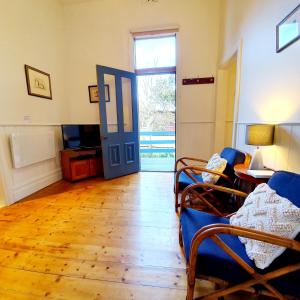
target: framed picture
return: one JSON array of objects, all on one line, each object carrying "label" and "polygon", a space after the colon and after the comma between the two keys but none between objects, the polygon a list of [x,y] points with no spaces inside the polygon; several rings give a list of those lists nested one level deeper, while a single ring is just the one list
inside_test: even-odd
[{"label": "framed picture", "polygon": [[[89,95],[90,103],[97,103],[99,102],[99,98],[98,87],[97,85],[90,85],[92,86],[88,86],[89,91]],[[110,102],[110,94],[109,85],[107,84],[105,84],[105,102]]]},{"label": "framed picture", "polygon": [[280,52],[295,42],[300,39],[300,5],[298,5],[294,10],[279,23],[276,27],[276,53]]},{"label": "framed picture", "polygon": [[35,96],[43,98],[52,99],[52,95],[51,84],[50,76],[49,74],[37,69],[27,65],[25,65],[25,71],[27,86],[27,90],[29,95]]}]

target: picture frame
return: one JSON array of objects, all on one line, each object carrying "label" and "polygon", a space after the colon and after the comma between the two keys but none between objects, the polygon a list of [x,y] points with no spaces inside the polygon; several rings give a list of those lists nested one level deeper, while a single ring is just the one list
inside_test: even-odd
[{"label": "picture frame", "polygon": [[281,21],[276,27],[276,52],[278,53],[282,51],[300,39],[300,3],[296,8]]},{"label": "picture frame", "polygon": [[50,74],[28,65],[25,65],[25,72],[27,88],[28,95],[44,98],[52,100],[52,94],[51,81]]},{"label": "picture frame", "polygon": [[[88,87],[89,93],[89,97],[90,103],[99,103],[99,99],[98,86],[96,85],[91,85],[89,86]],[[110,92],[109,85],[107,84],[105,84],[105,102],[110,102]]]}]

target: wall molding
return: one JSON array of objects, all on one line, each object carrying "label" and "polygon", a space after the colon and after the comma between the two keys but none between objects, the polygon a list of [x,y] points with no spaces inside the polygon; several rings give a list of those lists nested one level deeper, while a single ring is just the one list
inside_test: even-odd
[{"label": "wall molding", "polygon": [[62,172],[60,168],[50,171],[48,174],[40,176],[35,177],[28,181],[18,186],[14,186],[11,188],[9,188],[9,193],[12,197],[12,199],[8,199],[8,203],[6,204],[11,204],[22,199],[35,192],[62,179]]},{"label": "wall molding", "polygon": [[[276,125],[274,146],[262,147],[263,158],[265,165],[275,170],[285,170],[293,172],[300,173],[300,159],[299,154],[300,148],[299,144],[300,130],[300,123],[282,123]],[[245,144],[245,139],[246,125],[250,123],[239,123],[237,127],[237,148],[252,154],[255,148],[255,146]]]},{"label": "wall molding", "polygon": [[0,127],[11,127],[20,126],[24,127],[24,126],[28,127],[33,126],[60,126],[65,123],[23,123],[19,122],[21,123],[15,122],[17,123],[0,123]]},{"label": "wall molding", "polygon": [[235,124],[240,125],[256,124],[254,123],[261,124],[274,124],[276,126],[299,126],[300,124],[300,122],[274,122],[276,121],[272,122],[271,121],[269,122],[259,122],[255,121],[251,122],[250,121],[248,122],[238,122]]},{"label": "wall molding", "polygon": [[217,122],[215,121],[182,121],[177,123],[181,124],[214,124]]}]

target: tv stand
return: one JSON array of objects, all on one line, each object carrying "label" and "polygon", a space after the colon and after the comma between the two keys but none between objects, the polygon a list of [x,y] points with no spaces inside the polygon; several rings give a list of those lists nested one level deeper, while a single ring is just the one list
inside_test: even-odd
[{"label": "tv stand", "polygon": [[103,170],[102,153],[100,148],[91,148],[89,149],[70,149],[62,150],[60,154],[61,154],[61,162],[63,177],[64,179],[72,182],[75,181],[95,176],[103,175]]}]

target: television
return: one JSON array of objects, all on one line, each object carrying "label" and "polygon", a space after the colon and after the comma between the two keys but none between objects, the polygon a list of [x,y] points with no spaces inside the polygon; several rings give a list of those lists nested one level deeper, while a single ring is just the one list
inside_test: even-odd
[{"label": "television", "polygon": [[92,124],[87,125],[62,125],[62,133],[63,139],[64,149],[71,149],[90,148],[101,147],[100,130],[100,125]]}]

